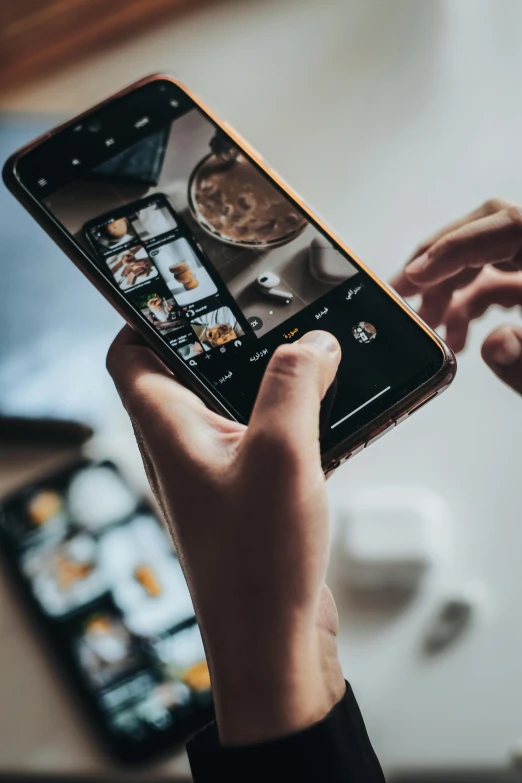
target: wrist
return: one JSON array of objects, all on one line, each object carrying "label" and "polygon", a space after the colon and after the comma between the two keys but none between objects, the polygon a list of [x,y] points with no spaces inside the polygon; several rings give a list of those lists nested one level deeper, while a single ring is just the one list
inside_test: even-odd
[{"label": "wrist", "polygon": [[269,638],[245,644],[245,638],[231,650],[209,648],[209,659],[219,735],[222,743],[231,745],[252,744],[271,740],[300,731],[324,718],[345,692],[345,683],[338,660],[334,636],[327,640],[322,638],[322,632],[314,628],[310,633],[289,634],[271,634]]}]

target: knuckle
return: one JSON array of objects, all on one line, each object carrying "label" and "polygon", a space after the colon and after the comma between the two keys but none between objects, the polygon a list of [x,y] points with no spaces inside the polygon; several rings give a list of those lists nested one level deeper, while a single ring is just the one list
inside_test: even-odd
[{"label": "knuckle", "polygon": [[505,211],[510,223],[522,232],[522,207],[515,205],[510,205],[504,209]]},{"label": "knuckle", "polygon": [[109,373],[113,379],[117,376],[119,367],[120,366],[119,359],[119,352],[116,345],[116,341],[113,341],[108,350],[106,358],[106,368]]},{"label": "knuckle", "polygon": [[452,234],[441,237],[427,252],[427,256],[430,262],[435,262],[451,254],[456,247],[457,243]]},{"label": "knuckle", "polygon": [[510,339],[514,332],[513,327],[510,325],[505,324],[498,327],[494,330],[490,336],[496,338],[498,342],[502,342]]},{"label": "knuckle", "polygon": [[484,203],[483,208],[488,214],[490,214],[498,212],[513,206],[512,202],[505,199],[501,198],[494,197],[494,198],[489,199]]}]

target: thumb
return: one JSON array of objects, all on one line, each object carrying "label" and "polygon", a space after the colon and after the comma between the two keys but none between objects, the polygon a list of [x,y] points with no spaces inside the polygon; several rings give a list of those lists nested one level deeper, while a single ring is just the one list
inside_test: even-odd
[{"label": "thumb", "polygon": [[341,350],[338,342],[334,336],[324,331],[313,331],[305,334],[299,341],[278,348],[269,363],[262,382],[246,435],[246,442],[268,436],[269,440],[277,442],[285,452],[299,453],[310,448],[317,448],[319,437],[319,417],[321,401],[335,377],[341,357]]},{"label": "thumb", "polygon": [[506,325],[498,328],[487,337],[482,346],[482,357],[486,363],[499,378],[520,394],[522,394],[522,327]]}]

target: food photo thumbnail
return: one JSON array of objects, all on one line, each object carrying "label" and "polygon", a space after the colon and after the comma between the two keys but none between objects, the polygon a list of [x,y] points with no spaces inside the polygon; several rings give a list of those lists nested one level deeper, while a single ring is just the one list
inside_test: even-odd
[{"label": "food photo thumbnail", "polygon": [[147,252],[142,246],[138,246],[106,259],[107,265],[120,289],[125,291],[154,278],[158,276],[158,272],[156,268],[153,264]]}]

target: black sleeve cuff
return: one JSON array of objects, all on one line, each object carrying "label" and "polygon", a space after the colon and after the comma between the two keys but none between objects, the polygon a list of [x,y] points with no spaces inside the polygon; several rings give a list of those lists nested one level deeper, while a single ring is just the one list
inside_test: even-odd
[{"label": "black sleeve cuff", "polygon": [[301,732],[270,742],[247,746],[225,747],[220,746],[216,724],[212,723],[190,740],[187,747],[192,772],[195,783],[208,783],[212,781],[225,781],[229,783],[275,783],[292,781],[319,783],[384,783],[384,776],[367,734],[364,722],[351,688],[348,683],[345,695],[324,719]]}]

